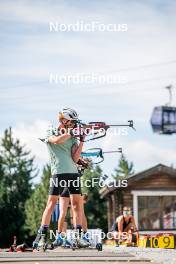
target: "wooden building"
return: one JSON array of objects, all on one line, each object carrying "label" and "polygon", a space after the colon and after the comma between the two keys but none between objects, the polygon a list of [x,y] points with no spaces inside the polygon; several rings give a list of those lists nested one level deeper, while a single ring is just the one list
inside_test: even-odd
[{"label": "wooden building", "polygon": [[165,231],[172,230],[176,230],[176,169],[160,164],[159,164],[151,168],[136,174],[127,177],[127,187],[110,187],[106,186],[102,188],[100,192],[101,196],[107,198],[107,206],[108,228],[110,230],[114,221],[118,215],[122,214],[122,209],[125,205],[131,207],[139,230],[142,231],[158,231],[160,230]]}]

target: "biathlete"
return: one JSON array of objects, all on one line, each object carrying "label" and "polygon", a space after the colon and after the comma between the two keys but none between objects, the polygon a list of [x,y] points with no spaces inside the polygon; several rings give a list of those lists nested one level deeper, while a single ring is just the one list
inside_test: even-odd
[{"label": "biathlete", "polygon": [[[70,220],[73,231],[74,230],[76,226],[76,219],[74,213],[74,211],[70,203],[70,195],[69,190],[68,188],[64,188],[64,190],[60,196],[59,199],[59,213],[58,226],[58,230],[60,230],[62,226],[62,232],[65,236],[67,229],[67,223],[66,216],[69,208],[70,210]],[[82,238],[76,241],[76,245],[78,245],[78,247],[87,247],[90,245],[89,241],[87,237],[87,219],[85,215],[84,209],[84,205],[87,201],[87,194],[82,194],[81,196],[80,203],[81,207],[82,205],[82,234],[79,234],[81,237]],[[64,237],[65,239],[61,241],[57,239],[53,242],[53,246],[56,247],[58,246],[71,247],[74,241],[71,241]]]},{"label": "biathlete", "polygon": [[[51,164],[51,172],[52,178],[50,182],[49,196],[48,199],[47,204],[42,217],[41,225],[37,233],[37,235],[33,243],[33,247],[38,249],[40,238],[44,239],[44,243],[47,243],[47,233],[50,223],[51,215],[58,200],[59,195],[63,193],[65,187],[65,183],[69,190],[70,196],[70,200],[73,212],[75,219],[75,227],[80,233],[82,228],[82,202],[80,184],[80,180],[78,170],[76,165],[80,157],[82,151],[83,145],[83,136],[80,136],[80,140],[74,136],[74,131],[75,125],[78,120],[78,115],[75,110],[68,108],[64,108],[59,114],[59,121],[60,123],[56,129],[51,128],[47,131],[47,135],[44,141],[46,144],[49,152]],[[61,233],[63,228],[64,219],[63,217],[59,220],[57,236],[56,239],[58,244],[63,244],[63,238]],[[75,188],[75,181],[79,181],[79,186]],[[82,244],[81,238],[78,237],[79,244]],[[61,208],[63,207],[61,204]]]},{"label": "biathlete", "polygon": [[[58,226],[58,230],[61,230],[61,227],[63,227],[62,230],[63,233],[66,233],[67,226],[66,217],[68,209],[69,207],[70,209],[70,216],[72,228],[75,229],[76,225],[76,217],[74,213],[74,211],[70,205],[70,193],[68,188],[64,188],[64,189],[59,198],[59,213]],[[78,240],[77,242],[78,246],[87,247],[89,246],[89,242],[87,236],[86,237],[87,229],[87,219],[85,215],[84,209],[84,205],[87,201],[88,197],[87,198],[87,194],[82,194],[81,192],[81,195],[79,203],[81,207],[82,215],[82,239]],[[79,173],[80,178],[83,174],[85,169],[88,168],[91,161],[87,159],[80,158],[78,162],[77,161],[77,166]],[[53,244],[54,248],[61,245],[66,246],[71,246],[71,242],[66,239],[62,240],[58,239],[56,239]],[[78,243],[81,242],[81,244]]]},{"label": "biathlete", "polygon": [[112,229],[113,229],[114,237],[115,241],[118,243],[121,241],[126,241],[131,243],[133,239],[133,233],[137,231],[137,229],[134,217],[132,214],[131,208],[125,206],[123,209],[123,214],[116,218],[116,219],[114,223]]}]

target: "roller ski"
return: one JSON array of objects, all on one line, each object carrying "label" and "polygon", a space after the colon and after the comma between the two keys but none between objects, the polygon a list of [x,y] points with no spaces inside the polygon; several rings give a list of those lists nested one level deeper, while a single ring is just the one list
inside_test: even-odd
[{"label": "roller ski", "polygon": [[76,238],[77,247],[80,248],[88,248],[90,245],[90,243],[88,242],[89,241],[84,238],[78,238],[77,240]]},{"label": "roller ski", "polygon": [[41,229],[41,227],[38,231],[36,238],[33,243],[33,251],[38,251],[45,252],[48,247],[47,233],[47,229],[43,228],[45,229]]},{"label": "roller ski", "polygon": [[84,236],[83,238],[81,238],[75,239],[72,247],[72,250],[79,249],[86,249],[84,248],[91,249],[97,249],[98,251],[102,251],[102,243],[98,243],[94,246],[91,245],[91,241],[90,243],[89,241],[86,237],[86,240]]},{"label": "roller ski", "polygon": [[90,239],[87,235],[87,234],[86,232],[83,236],[83,240],[87,242],[89,246],[87,247],[90,249],[97,249],[98,251],[102,251],[103,250],[102,245],[103,244],[97,241],[94,241],[93,246],[92,243]]},{"label": "roller ski", "polygon": [[67,240],[69,239],[64,239],[64,241],[62,245],[63,248],[68,248],[74,250],[77,248],[77,244],[76,241],[72,240],[74,239]]},{"label": "roller ski", "polygon": [[34,241],[33,246],[33,251],[36,251],[45,252],[48,247],[48,244],[45,234],[42,234],[40,239],[39,242]]},{"label": "roller ski", "polygon": [[57,248],[58,247],[67,248],[71,248],[73,250],[77,247],[77,243],[72,240],[73,239],[68,240],[67,237],[62,237],[62,236],[60,233],[56,239],[52,244],[53,249]]},{"label": "roller ski", "polygon": [[64,241],[65,238],[60,234],[58,234],[54,242],[52,243],[52,247],[55,248],[56,248],[63,245]]},{"label": "roller ski", "polygon": [[84,248],[88,248],[90,245],[90,243],[88,239],[85,235],[81,236],[77,235],[79,236],[71,240],[72,242],[72,250]]}]

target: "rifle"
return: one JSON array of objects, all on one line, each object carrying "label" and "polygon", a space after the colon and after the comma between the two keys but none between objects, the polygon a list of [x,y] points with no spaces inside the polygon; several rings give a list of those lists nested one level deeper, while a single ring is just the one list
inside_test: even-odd
[{"label": "rifle", "polygon": [[[133,129],[134,130],[135,130],[133,120],[129,120],[127,124],[117,124],[109,125],[104,122],[98,122],[100,121],[94,122],[90,122],[86,124],[81,122],[81,120],[78,120],[74,121],[74,128],[70,129],[69,133],[72,134],[73,137],[80,138],[82,142],[86,142],[92,140],[98,139],[106,136],[107,130],[111,127],[128,127]],[[43,138],[39,138],[42,142],[46,142],[47,141]],[[82,139],[84,136],[84,138],[89,136],[89,138],[87,139]]]},{"label": "rifle", "polygon": [[86,124],[81,122],[81,120],[79,120],[75,122],[75,129],[77,132],[76,137],[79,137],[80,135],[91,136],[88,140],[83,140],[81,141],[86,142],[92,140],[98,139],[106,136],[107,130],[111,127],[128,127],[133,129],[134,130],[135,130],[133,120],[128,120],[128,123],[126,124],[115,124],[109,125],[104,122],[100,122],[98,121],[94,122],[90,122]]},{"label": "rifle", "polygon": [[86,158],[90,158],[95,159],[93,158],[97,159],[94,161],[93,159],[92,163],[94,164],[98,164],[104,161],[104,154],[115,153],[121,153],[121,155],[123,155],[122,150],[122,148],[118,148],[118,150],[110,151],[104,151],[100,148],[92,148],[90,149],[89,149],[81,153],[81,157]]}]

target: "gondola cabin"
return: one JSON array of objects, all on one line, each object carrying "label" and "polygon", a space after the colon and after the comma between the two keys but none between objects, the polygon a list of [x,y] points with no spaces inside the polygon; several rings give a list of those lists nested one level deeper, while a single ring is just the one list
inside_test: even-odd
[{"label": "gondola cabin", "polygon": [[160,106],[154,108],[151,119],[151,125],[154,133],[162,134],[166,134],[170,135],[171,134],[176,133],[176,107],[166,106]]}]

